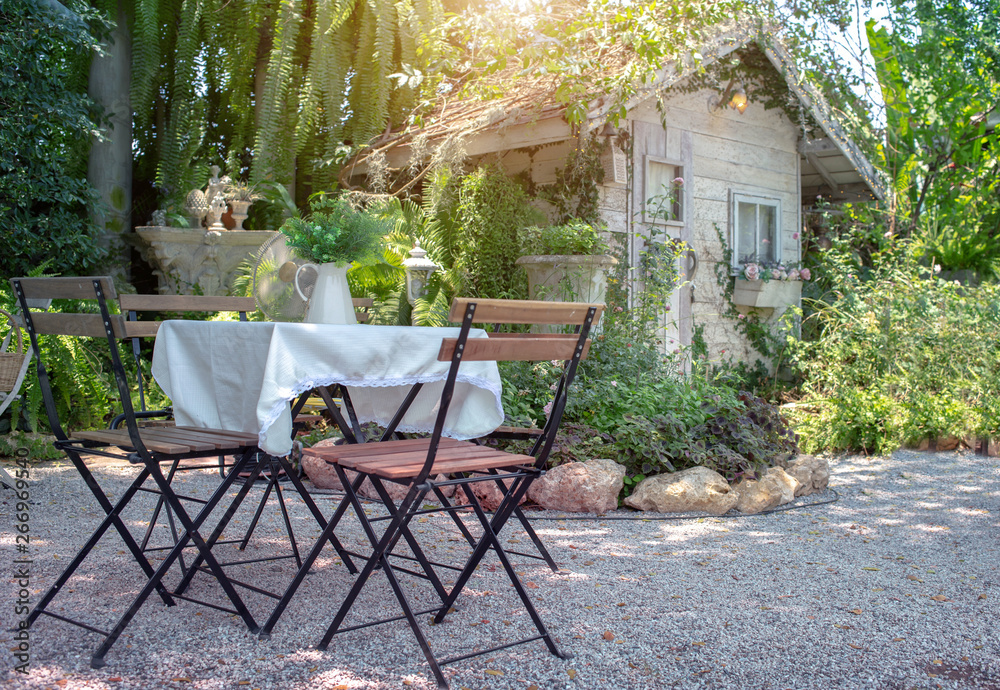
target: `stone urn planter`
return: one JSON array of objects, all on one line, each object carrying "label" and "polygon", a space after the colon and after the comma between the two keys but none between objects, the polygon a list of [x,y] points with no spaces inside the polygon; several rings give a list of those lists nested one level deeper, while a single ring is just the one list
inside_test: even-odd
[{"label": "stone urn planter", "polygon": [[602,255],[594,256],[568,255],[529,255],[520,257],[515,263],[525,269],[529,283],[529,298],[534,300],[553,301],[575,301],[593,303],[604,303],[607,283],[607,271],[618,263],[614,257]]},{"label": "stone urn planter", "polygon": [[759,308],[773,308],[790,306],[798,303],[801,296],[801,281],[795,280],[747,280],[737,276],[733,296],[733,304]]},{"label": "stone urn planter", "polygon": [[252,200],[244,200],[234,199],[229,201],[231,209],[231,216],[235,224],[232,230],[239,231],[244,231],[243,224],[248,216],[248,211],[253,202]]}]

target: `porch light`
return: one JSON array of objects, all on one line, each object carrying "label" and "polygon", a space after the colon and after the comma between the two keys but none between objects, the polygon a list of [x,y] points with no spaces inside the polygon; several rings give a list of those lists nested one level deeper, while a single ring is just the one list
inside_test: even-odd
[{"label": "porch light", "polygon": [[426,258],[427,252],[419,246],[419,241],[416,241],[413,248],[409,253],[409,258],[402,262],[405,271],[407,294],[407,298],[410,304],[414,305],[417,299],[425,295],[427,284],[431,276],[439,267],[432,261]]},{"label": "porch light", "polygon": [[728,104],[732,108],[743,114],[748,106],[748,97],[742,85],[737,85]]},{"label": "porch light", "polygon": [[730,80],[720,96],[714,96],[709,99],[709,107],[712,112],[728,106],[743,115],[748,106],[748,96],[742,84],[736,82],[735,78]]}]

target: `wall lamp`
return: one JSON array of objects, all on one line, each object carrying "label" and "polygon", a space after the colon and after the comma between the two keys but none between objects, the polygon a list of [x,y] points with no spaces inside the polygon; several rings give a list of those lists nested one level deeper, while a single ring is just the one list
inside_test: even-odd
[{"label": "wall lamp", "polygon": [[729,82],[720,96],[714,96],[709,99],[709,106],[711,110],[717,110],[727,106],[738,111],[742,115],[748,107],[748,98],[744,87],[733,78]]}]

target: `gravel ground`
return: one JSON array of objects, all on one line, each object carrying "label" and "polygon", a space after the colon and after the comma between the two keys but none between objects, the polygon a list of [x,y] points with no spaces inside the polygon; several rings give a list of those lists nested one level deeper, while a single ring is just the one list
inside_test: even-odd
[{"label": "gravel ground", "polygon": [[[833,491],[801,499],[792,510],[751,517],[643,516],[624,511],[602,517],[549,515],[534,523],[563,570],[555,575],[539,561],[512,557],[552,634],[573,659],[559,660],[535,642],[446,666],[452,688],[1000,688],[999,576],[1000,460],[963,453],[900,452],[888,458],[847,457],[831,461]],[[30,631],[30,673],[15,673],[13,624],[19,584],[5,564],[0,641],[4,649],[0,676],[10,688],[431,688],[435,686],[411,633],[402,621],[337,636],[327,653],[314,647],[353,580],[328,548],[266,643],[259,641],[229,614],[183,602],[169,609],[150,599],[107,657],[107,667],[91,671],[88,662],[99,636],[44,616]],[[33,468],[30,485],[30,599],[37,600],[104,514],[71,466],[60,462]],[[426,632],[440,657],[512,637],[527,621],[495,558],[490,556],[459,600],[459,610]],[[105,626],[142,583],[118,536],[107,538],[56,600],[57,610]],[[415,523],[420,537],[440,559],[465,553],[445,517]],[[348,621],[390,610],[395,603],[384,576],[376,572]],[[236,577],[281,590],[291,578],[291,563],[285,561],[235,567]],[[270,508],[247,553],[252,557],[275,553],[283,543],[279,512]],[[18,557],[14,540],[15,502],[10,491],[0,493],[0,553],[6,565]],[[95,472],[111,493],[122,491],[134,469],[106,465]],[[289,499],[292,520],[303,542],[319,533],[298,499]],[[190,492],[208,491],[218,479],[213,472],[190,472],[178,480]],[[419,609],[435,603],[426,584],[403,577]],[[252,594],[247,602],[261,621],[270,612],[271,600]],[[356,522],[348,520],[338,532],[345,543],[362,544]],[[219,601],[209,578],[198,579],[194,593]],[[135,525],[149,513],[149,499],[125,515]],[[513,549],[526,546],[523,532],[512,529],[503,535]],[[243,511],[229,534],[249,523],[250,511]],[[332,510],[334,496],[316,497],[324,511]]]}]

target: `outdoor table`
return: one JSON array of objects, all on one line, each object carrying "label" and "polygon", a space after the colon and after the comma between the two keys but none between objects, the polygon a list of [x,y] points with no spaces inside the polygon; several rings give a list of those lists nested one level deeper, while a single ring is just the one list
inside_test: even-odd
[{"label": "outdoor table", "polygon": [[[211,427],[258,433],[260,448],[273,456],[288,455],[292,446],[292,419],[289,401],[312,389],[338,384],[347,386],[359,421],[388,424],[414,384],[424,384],[398,426],[400,432],[431,432],[449,363],[436,360],[443,337],[457,337],[459,328],[289,323],[168,320],[162,323],[156,337],[152,368],[154,378],[171,400],[178,426]],[[495,362],[466,362],[459,374],[454,396],[462,403],[453,405],[443,434],[462,441],[487,435],[503,423],[500,377]],[[487,332],[476,328],[469,337],[488,338]]]}]

